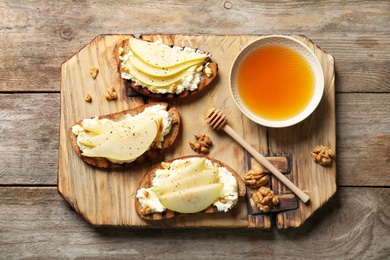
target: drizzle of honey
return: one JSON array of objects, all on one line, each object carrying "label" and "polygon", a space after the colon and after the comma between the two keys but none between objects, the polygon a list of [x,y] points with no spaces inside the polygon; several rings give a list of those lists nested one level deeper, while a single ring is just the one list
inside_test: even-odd
[{"label": "drizzle of honey", "polygon": [[237,89],[242,101],[251,112],[263,118],[270,120],[283,120],[291,118],[299,114],[309,103],[314,93],[314,75],[309,64],[301,55],[291,48],[279,45],[270,45],[254,51],[245,58],[238,69],[237,76]]}]

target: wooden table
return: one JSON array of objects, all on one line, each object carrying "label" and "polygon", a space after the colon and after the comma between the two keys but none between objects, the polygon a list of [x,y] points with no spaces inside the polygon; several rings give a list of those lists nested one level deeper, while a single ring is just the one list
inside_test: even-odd
[{"label": "wooden table", "polygon": [[[384,259],[390,257],[390,174],[390,3],[386,1],[309,1],[301,2],[281,1],[258,3],[247,1],[190,2],[174,1],[126,1],[120,5],[117,1],[53,2],[38,3],[19,1],[0,1],[0,50],[0,155],[1,159],[0,178],[0,259],[33,258],[63,258],[184,259],[280,258],[309,259],[319,258],[360,259]],[[137,35],[158,33],[175,34],[250,35],[284,34],[305,35],[335,58],[336,82],[337,193],[301,226],[295,229],[279,230],[275,229],[265,230],[241,228],[230,229],[144,228],[93,227],[70,207],[57,192],[58,152],[58,132],[60,121],[60,66],[68,58],[99,35],[104,33]]]}]

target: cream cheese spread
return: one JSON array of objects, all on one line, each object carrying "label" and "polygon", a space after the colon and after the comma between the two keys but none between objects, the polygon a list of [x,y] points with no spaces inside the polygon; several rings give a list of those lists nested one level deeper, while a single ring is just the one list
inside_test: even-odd
[{"label": "cream cheese spread", "polygon": [[[235,178],[232,173],[228,171],[225,167],[218,167],[218,172],[219,182],[225,184],[219,198],[224,198],[224,201],[222,202],[218,199],[212,204],[218,209],[216,210],[225,212],[232,208],[238,201],[238,187],[237,182]],[[151,208],[152,213],[156,212],[161,213],[167,209],[162,205],[158,199],[158,194],[151,189],[153,188],[142,188],[137,191],[136,198],[138,198],[141,207],[148,206]],[[152,182],[152,187],[158,186],[167,178],[179,173],[176,169],[183,167],[188,161],[193,161],[197,158],[190,158],[188,159],[182,159],[174,160],[170,165],[170,169],[160,169],[156,171],[155,176]],[[211,160],[206,160],[206,164],[211,167],[213,166]],[[145,194],[149,194],[146,198]]]}]

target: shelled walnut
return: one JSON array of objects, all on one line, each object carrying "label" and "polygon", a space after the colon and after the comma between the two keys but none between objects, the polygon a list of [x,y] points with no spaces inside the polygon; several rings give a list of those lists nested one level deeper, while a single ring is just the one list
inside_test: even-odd
[{"label": "shelled walnut", "polygon": [[221,203],[226,204],[227,202],[227,197],[225,196],[221,197],[220,196],[219,200]]},{"label": "shelled walnut", "polygon": [[205,70],[204,70],[207,77],[211,77],[211,76],[213,73],[211,69],[212,68],[206,67]]},{"label": "shelled walnut", "polygon": [[278,198],[270,188],[262,186],[257,191],[252,194],[252,198],[259,210],[265,213],[269,212],[273,206],[275,206],[279,205],[279,200]]},{"label": "shelled walnut", "polygon": [[244,176],[244,180],[246,184],[252,188],[258,188],[262,186],[266,186],[268,183],[268,176],[264,174],[264,172],[261,168],[257,167],[257,168],[252,169],[245,174]]},{"label": "shelled walnut", "polygon": [[94,79],[96,78],[99,71],[99,69],[97,67],[93,66],[90,68],[90,73],[92,78]]},{"label": "shelled walnut", "polygon": [[109,87],[111,88],[108,88],[105,96],[107,100],[112,101],[110,100],[115,100],[119,97],[118,96],[116,92],[114,87]]},{"label": "shelled walnut", "polygon": [[146,205],[140,210],[141,214],[145,216],[151,214],[152,212],[152,208],[151,210],[150,206]]},{"label": "shelled walnut", "polygon": [[118,52],[118,58],[119,60],[123,60],[123,55],[125,52],[124,48],[123,47],[119,47]]},{"label": "shelled walnut", "polygon": [[190,146],[195,152],[204,154],[208,154],[210,149],[211,148],[213,144],[211,140],[207,135],[197,133],[194,135],[197,140],[196,142],[192,141],[189,142]]},{"label": "shelled walnut", "polygon": [[[151,214],[152,212],[152,210],[150,206],[149,205],[145,205],[140,211],[142,215],[146,216],[147,215]],[[149,193],[146,189],[145,191],[144,189],[143,194],[146,198],[149,197]]]},{"label": "shelled walnut", "polygon": [[314,161],[321,164],[321,165],[326,166],[330,165],[332,162],[332,158],[334,161],[335,157],[335,154],[333,150],[326,146],[320,145],[319,145],[313,149],[311,153],[311,156]]},{"label": "shelled walnut", "polygon": [[87,94],[84,99],[85,101],[90,103],[91,101],[92,103],[92,98],[90,94]]}]

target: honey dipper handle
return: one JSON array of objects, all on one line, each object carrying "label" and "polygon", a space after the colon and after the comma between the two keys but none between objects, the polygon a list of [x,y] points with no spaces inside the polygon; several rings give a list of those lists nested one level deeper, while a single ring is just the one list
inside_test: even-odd
[{"label": "honey dipper handle", "polygon": [[235,140],[252,155],[255,159],[272,173],[276,177],[292,191],[295,195],[299,197],[301,201],[305,203],[309,200],[309,196],[301,190],[279,171],[262,155],[258,152],[251,146],[242,138],[227,124],[225,124],[222,129]]}]

